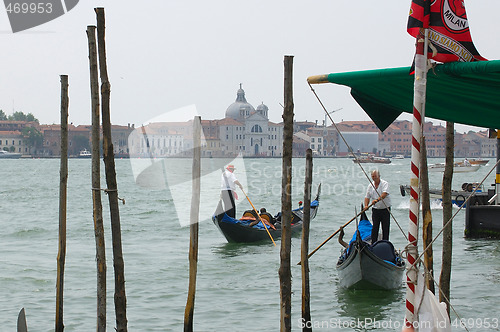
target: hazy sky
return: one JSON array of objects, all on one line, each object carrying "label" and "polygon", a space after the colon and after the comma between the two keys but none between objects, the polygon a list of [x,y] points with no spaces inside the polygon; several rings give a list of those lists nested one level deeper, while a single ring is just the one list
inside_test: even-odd
[{"label": "hazy sky", "polygon": [[[283,95],[283,55],[294,55],[294,99],[296,120],[323,121],[324,114],[306,82],[308,76],[327,73],[407,66],[411,64],[414,52],[414,39],[405,31],[411,0],[353,1],[325,0],[318,1],[274,0],[225,0],[203,1],[185,0],[105,1],[81,0],[73,10],[50,22],[23,32],[12,34],[5,10],[0,10],[0,43],[1,47],[0,78],[0,108],[7,114],[17,111],[32,113],[43,123],[60,123],[60,74],[69,74],[70,122],[77,124],[90,124],[90,96],[86,26],[96,24],[94,7],[104,7],[106,14],[106,39],[108,67],[111,86],[111,114],[113,124],[145,123],[152,118],[188,105],[195,105],[202,119],[223,119],[227,107],[235,100],[239,84],[243,83],[247,101],[256,107],[263,101],[269,108],[270,121],[281,122]],[[466,6],[472,38],[480,54],[489,59],[499,59],[500,44],[495,23],[500,9],[500,0],[467,0]],[[333,115],[334,121],[349,120],[366,120],[370,119],[350,96],[347,88],[329,84],[314,87],[329,110],[343,109]],[[400,119],[411,119],[411,115],[403,115]]]}]

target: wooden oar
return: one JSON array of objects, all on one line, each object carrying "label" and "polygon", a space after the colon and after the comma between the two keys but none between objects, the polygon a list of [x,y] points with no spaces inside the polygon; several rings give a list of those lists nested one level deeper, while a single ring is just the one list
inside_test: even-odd
[{"label": "wooden oar", "polygon": [[[365,211],[369,209],[374,203],[373,201],[372,203],[358,213],[357,212],[356,216],[351,219],[347,222],[340,228],[336,231],[324,241],[315,249],[310,253],[309,253],[307,257],[309,258],[325,244],[339,232],[340,232],[340,230],[348,225]],[[297,263],[297,265],[301,265],[301,261]]]},{"label": "wooden oar", "polygon": [[28,332],[26,318],[25,314],[25,310],[23,307],[20,312],[19,312],[17,324],[17,332]]},{"label": "wooden oar", "polygon": [[266,225],[260,216],[260,215],[245,192],[242,188],[240,188],[243,193],[249,202],[256,213],[259,219],[262,223],[268,234],[274,245],[275,247],[276,245],[276,244]]}]

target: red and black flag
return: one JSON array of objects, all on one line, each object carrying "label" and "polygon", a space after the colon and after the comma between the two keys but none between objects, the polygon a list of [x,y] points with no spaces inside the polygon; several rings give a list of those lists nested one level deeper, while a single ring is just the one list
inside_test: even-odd
[{"label": "red and black flag", "polygon": [[417,37],[420,28],[429,28],[429,42],[430,48],[428,54],[428,58],[440,62],[448,62],[459,61],[463,62],[487,60],[480,55],[473,44],[469,29],[467,17],[464,4],[464,0],[413,0],[411,6],[407,29],[410,35]]},{"label": "red and black flag", "polygon": [[421,28],[424,29],[429,27],[429,20],[430,14],[431,0],[413,0],[411,5],[409,17],[408,21],[407,30],[409,34],[416,38],[418,35]]}]

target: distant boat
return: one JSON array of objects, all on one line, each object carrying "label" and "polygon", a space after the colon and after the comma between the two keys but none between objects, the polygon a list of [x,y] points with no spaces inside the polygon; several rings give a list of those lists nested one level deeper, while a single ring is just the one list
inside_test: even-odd
[{"label": "distant boat", "polygon": [[[477,183],[462,183],[462,190],[457,191],[456,189],[451,191],[452,204],[456,205],[460,207],[463,205],[464,209],[466,207],[465,202],[468,197],[472,194],[475,189],[476,193],[483,192],[485,187]],[[429,189],[429,199],[436,199],[442,201],[442,189],[436,189]],[[410,194],[410,185],[400,185],[400,192],[403,197]]]},{"label": "distant boat", "polygon": [[[485,159],[467,159],[468,162],[472,165],[480,165],[484,166],[484,165],[488,164],[489,160]],[[465,159],[464,161],[458,163],[456,164],[464,165],[466,164]]]},{"label": "distant boat", "polygon": [[360,157],[356,159],[353,159],[353,162],[358,163],[378,163],[387,164],[391,163],[391,160],[389,158],[383,157],[372,156],[368,156],[366,157]]},{"label": "distant boat", "polygon": [[393,159],[404,159],[405,158],[404,155],[396,155],[391,158]]},{"label": "distant boat", "polygon": [[[468,165],[461,163],[455,163],[453,167],[453,171],[454,173],[473,172],[477,171],[480,167],[480,165]],[[430,172],[444,172],[445,167],[445,163],[437,163],[439,164],[435,164],[429,165],[428,170]]]},{"label": "distant boat", "polygon": [[91,152],[86,149],[82,150],[81,150],[78,156],[80,158],[91,158]]},{"label": "distant boat", "polygon": [[4,150],[0,150],[0,158],[9,159],[19,159],[22,155],[19,153],[12,153]]}]

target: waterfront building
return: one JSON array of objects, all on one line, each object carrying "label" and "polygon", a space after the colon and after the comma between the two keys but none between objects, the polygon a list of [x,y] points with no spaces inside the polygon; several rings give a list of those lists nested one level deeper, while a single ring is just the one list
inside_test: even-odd
[{"label": "waterfront building", "polygon": [[29,155],[30,151],[28,146],[23,136],[20,131],[16,130],[2,130],[0,133],[0,150],[3,150],[16,153],[20,153],[24,155]]},{"label": "waterfront building", "polygon": [[480,134],[481,136],[479,140],[479,144],[481,145],[481,151],[480,155],[481,157],[490,158],[496,157],[497,153],[497,139],[496,132],[493,131],[494,135],[491,139],[488,132],[490,131],[482,131],[477,134]]},{"label": "waterfront building", "polygon": [[[60,156],[61,150],[61,128],[60,124],[54,124],[50,125],[39,125],[38,129],[43,136],[43,146],[35,152],[33,150],[31,154],[42,157],[53,157]],[[92,125],[83,125],[75,126],[72,124],[68,124],[68,152],[69,156],[78,156],[81,150],[85,149],[90,150],[91,144],[91,137]],[[119,156],[128,155],[128,137],[134,128],[134,125],[127,125],[129,126],[113,125],[111,127],[111,134],[114,154]],[[100,140],[102,140],[102,129],[101,127],[100,136]]]},{"label": "waterfront building", "polygon": [[158,122],[142,126],[132,131],[128,138],[128,144],[131,157],[150,158],[157,158],[178,156],[182,156],[188,147],[185,143],[185,138],[187,138],[190,129],[188,127],[192,127],[192,122]]},{"label": "waterfront building", "polygon": [[283,124],[274,123],[270,121],[268,116],[269,108],[262,102],[256,109],[246,100],[245,93],[240,84],[235,102],[226,109],[225,118],[219,121],[220,130],[219,135],[222,149],[224,154],[233,155],[241,153],[244,157],[275,157],[282,156],[283,140]]}]

